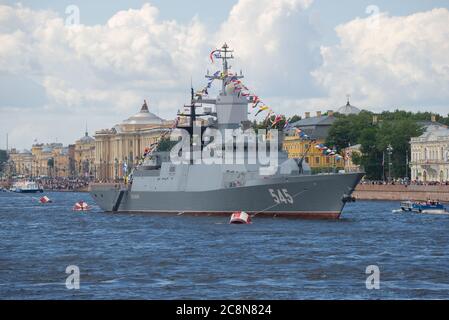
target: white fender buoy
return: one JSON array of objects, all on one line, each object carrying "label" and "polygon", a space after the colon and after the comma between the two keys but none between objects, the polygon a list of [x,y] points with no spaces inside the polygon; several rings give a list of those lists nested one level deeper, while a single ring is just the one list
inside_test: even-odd
[{"label": "white fender buoy", "polygon": [[51,203],[52,201],[51,199],[46,196],[44,196],[40,198],[39,201],[41,204]]},{"label": "white fender buoy", "polygon": [[86,211],[90,210],[90,206],[85,202],[81,200],[76,203],[75,204],[73,208],[74,211]]},{"label": "white fender buoy", "polygon": [[249,224],[251,223],[251,219],[250,215],[243,211],[238,211],[240,212],[236,212],[232,213],[229,224]]}]

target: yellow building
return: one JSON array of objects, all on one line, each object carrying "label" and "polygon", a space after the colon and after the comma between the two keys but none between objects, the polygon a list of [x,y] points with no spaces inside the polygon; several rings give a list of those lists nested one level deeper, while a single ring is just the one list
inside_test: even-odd
[{"label": "yellow building", "polygon": [[322,151],[315,147],[318,144],[324,144],[329,130],[335,119],[331,110],[326,115],[322,115],[320,111],[318,111],[315,117],[311,117],[309,112],[305,112],[305,118],[298,121],[292,124],[293,127],[301,129],[308,137],[308,139],[300,138],[294,129],[289,134],[284,137],[283,148],[288,154],[289,158],[300,158],[304,157],[305,162],[313,169],[322,168],[341,168],[344,166],[343,159],[339,159],[337,160],[335,156],[325,156]]},{"label": "yellow building", "polygon": [[333,167],[342,168],[344,164],[341,159],[337,160],[335,156],[328,156],[324,155],[322,151],[315,147],[318,144],[324,144],[324,139],[318,139],[314,141],[302,139],[297,136],[287,136],[284,138],[283,149],[288,152],[289,158],[300,158],[304,157],[305,162],[308,163],[311,168],[331,168]]},{"label": "yellow building", "polygon": [[95,153],[95,139],[89,136],[86,128],[85,135],[75,142],[74,151],[74,163],[75,175],[79,177],[94,177]]},{"label": "yellow building", "polygon": [[67,147],[60,147],[54,148],[53,153],[53,161],[54,165],[53,169],[52,176],[59,177],[68,177],[73,176],[74,170],[73,164],[73,160],[74,152],[73,154],[74,145],[70,145]]},{"label": "yellow building", "polygon": [[62,148],[62,144],[58,143],[52,143],[46,144],[40,143],[32,145],[32,152],[34,160],[33,171],[33,176],[54,176],[54,162],[55,148]]},{"label": "yellow building", "polygon": [[31,175],[32,168],[33,162],[33,157],[32,153],[28,150],[17,151],[16,149],[12,149],[9,153],[9,162],[10,166],[12,169],[12,173],[18,175],[22,175],[27,176]]},{"label": "yellow building", "polygon": [[125,175],[124,168],[126,162],[128,173],[136,165],[145,148],[155,142],[159,141],[161,134],[165,132],[173,126],[173,121],[169,121],[162,119],[149,111],[146,100],[138,113],[110,129],[99,130],[95,134],[95,178],[101,181],[111,181],[121,178]]},{"label": "yellow building", "polygon": [[10,159],[9,161],[13,168],[14,174],[29,177],[47,176],[56,177],[67,177],[71,175],[71,160],[73,157],[71,154],[71,147],[64,147],[61,143],[39,144],[37,143],[32,146],[32,151],[24,150],[19,152],[13,149],[9,152]]},{"label": "yellow building", "polygon": [[65,147],[60,143],[50,143],[44,144],[41,143],[32,145],[33,162],[33,176],[63,177],[67,177],[70,176],[73,170],[71,170],[71,161],[72,156],[70,151],[70,147]]}]

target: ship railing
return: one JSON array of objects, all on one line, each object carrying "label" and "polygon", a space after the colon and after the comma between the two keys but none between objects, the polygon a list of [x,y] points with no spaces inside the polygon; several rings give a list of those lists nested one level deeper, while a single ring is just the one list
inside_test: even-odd
[{"label": "ship railing", "polygon": [[124,183],[115,183],[109,182],[111,183],[90,183],[89,186],[89,191],[92,190],[93,187],[98,190],[102,190],[100,189],[107,190],[115,189],[118,191],[123,190],[127,190],[131,187],[131,183],[126,184]]}]

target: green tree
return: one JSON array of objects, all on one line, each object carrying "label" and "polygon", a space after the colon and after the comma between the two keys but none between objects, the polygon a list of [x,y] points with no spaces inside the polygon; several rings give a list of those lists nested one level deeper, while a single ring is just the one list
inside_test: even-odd
[{"label": "green tree", "polygon": [[423,131],[421,127],[412,119],[409,118],[400,120],[384,122],[379,130],[377,138],[377,147],[379,151],[384,151],[390,144],[393,148],[392,157],[392,177],[404,177],[406,172],[406,164],[407,166],[406,156],[410,154],[410,138],[421,135]]},{"label": "green tree", "polygon": [[339,115],[338,118],[330,128],[328,136],[325,143],[329,146],[336,146],[338,150],[360,143],[359,140],[360,135],[363,130],[369,127],[372,127],[372,122],[373,114],[367,111],[363,111],[357,115],[350,115],[346,116],[342,115]]},{"label": "green tree", "polygon": [[0,150],[0,164],[6,162],[7,160],[7,154],[6,150]]},{"label": "green tree", "polygon": [[379,151],[376,144],[376,140],[378,133],[379,128],[376,126],[372,126],[361,130],[360,135],[358,141],[361,145],[362,156],[361,159],[361,163],[365,170],[368,179],[380,179],[383,177],[382,162],[382,151]]},{"label": "green tree", "polygon": [[373,123],[373,113],[364,110],[357,115],[341,116],[335,121],[330,130],[326,142],[327,146],[336,146],[339,151],[351,145],[361,144],[362,155],[354,161],[363,166],[368,179],[383,179],[384,172],[382,164],[383,159],[383,155],[388,145],[393,146],[392,161],[392,177],[404,177],[406,173],[406,154],[410,155],[410,147],[409,142],[411,137],[415,137],[422,134],[422,129],[417,123],[418,120],[430,120],[431,114],[427,112],[425,113],[415,113],[398,110],[391,112],[384,112],[377,116],[379,122]]},{"label": "green tree", "polygon": [[439,120],[439,122],[446,125],[447,126],[449,126],[449,113],[447,117],[441,117]]},{"label": "green tree", "polygon": [[293,115],[289,120],[290,123],[293,123],[298,121],[302,119],[302,117],[298,115]]},{"label": "green tree", "polygon": [[362,157],[359,153],[355,152],[353,152],[351,156],[351,160],[353,164],[358,165],[362,165]]},{"label": "green tree", "polygon": [[175,146],[178,141],[171,141],[169,136],[167,137],[161,138],[159,142],[157,147],[157,151],[163,152],[164,151],[169,151]]},{"label": "green tree", "polygon": [[49,174],[50,178],[53,174],[54,166],[54,158],[49,158],[47,161],[48,176]]},{"label": "green tree", "polygon": [[7,154],[6,150],[0,150],[0,173],[1,173],[5,170],[7,159]]}]

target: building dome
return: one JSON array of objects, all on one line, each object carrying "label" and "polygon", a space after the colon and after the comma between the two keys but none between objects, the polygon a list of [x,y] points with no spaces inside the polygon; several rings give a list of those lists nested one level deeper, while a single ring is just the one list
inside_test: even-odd
[{"label": "building dome", "polygon": [[94,138],[90,137],[88,134],[88,133],[86,129],[85,135],[79,139],[80,143],[85,143],[85,144],[94,142]]},{"label": "building dome", "polygon": [[346,104],[338,109],[337,112],[341,114],[347,115],[354,114],[356,115],[360,113],[362,111],[356,107],[351,105],[349,99],[349,97]]},{"label": "building dome", "polygon": [[122,124],[127,125],[145,125],[149,124],[158,125],[163,124],[164,120],[151,112],[150,113],[145,99],[140,111],[136,114],[125,120],[124,120]]}]

